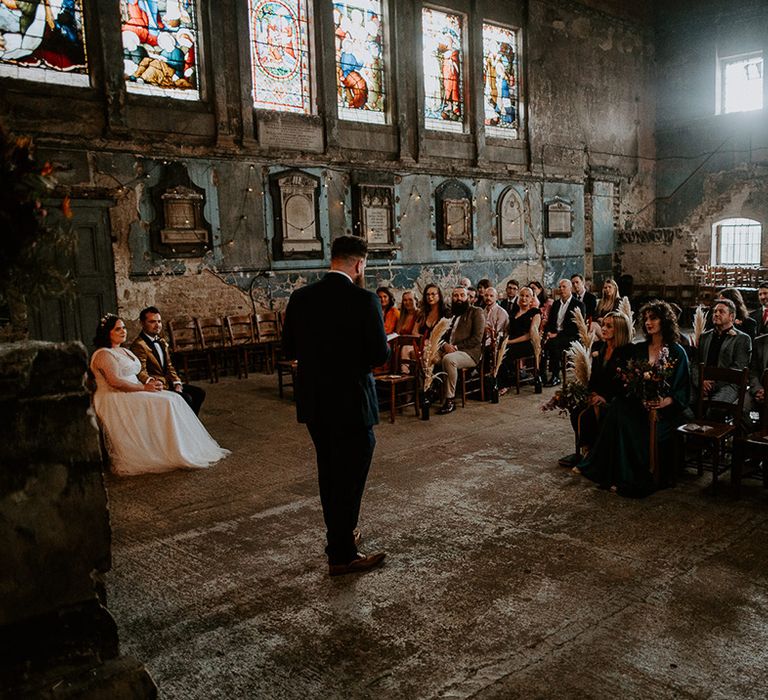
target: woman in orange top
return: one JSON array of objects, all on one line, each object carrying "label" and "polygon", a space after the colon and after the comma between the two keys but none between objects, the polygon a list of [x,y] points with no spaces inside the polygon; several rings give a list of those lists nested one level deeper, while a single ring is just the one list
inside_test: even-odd
[{"label": "woman in orange top", "polygon": [[394,296],[388,287],[379,287],[376,291],[381,303],[384,320],[384,328],[387,335],[395,332],[400,313],[395,304]]}]

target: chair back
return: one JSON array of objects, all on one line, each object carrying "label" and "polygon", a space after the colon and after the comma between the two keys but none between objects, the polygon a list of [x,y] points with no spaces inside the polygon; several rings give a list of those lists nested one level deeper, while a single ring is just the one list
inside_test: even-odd
[{"label": "chair back", "polygon": [[[736,422],[741,421],[749,377],[749,367],[740,370],[725,368],[709,367],[700,362],[699,367],[699,395],[697,411],[697,418],[703,419],[712,411],[731,417]],[[704,382],[709,380],[715,382],[721,382],[735,385],[738,391],[736,403],[715,400],[711,399],[704,389]]]},{"label": "chair back", "polygon": [[252,344],[256,342],[254,325],[252,316],[249,314],[244,315],[225,316],[225,325],[228,341],[233,345],[243,345]]},{"label": "chair back", "polygon": [[223,320],[219,317],[196,318],[202,346],[207,349],[223,347],[225,338],[224,333],[224,325]]},{"label": "chair back", "polygon": [[168,322],[168,328],[171,352],[189,352],[195,350],[199,350],[201,347],[198,328],[194,319],[188,319],[184,320],[172,320]]},{"label": "chair back", "polygon": [[276,312],[265,312],[256,314],[256,326],[258,342],[263,343],[274,342],[278,342],[280,338],[278,319]]}]

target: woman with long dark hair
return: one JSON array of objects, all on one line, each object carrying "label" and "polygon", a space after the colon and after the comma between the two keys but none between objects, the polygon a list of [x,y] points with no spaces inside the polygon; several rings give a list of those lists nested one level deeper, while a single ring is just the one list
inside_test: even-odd
[{"label": "woman with long dark hair", "polygon": [[656,487],[650,469],[650,412],[655,410],[657,446],[662,476],[668,475],[674,467],[673,458],[673,440],[676,427],[683,422],[683,412],[687,407],[690,397],[690,382],[687,356],[679,343],[679,332],[675,313],[666,302],[654,300],[641,307],[640,313],[647,340],[632,347],[632,354],[621,376],[624,384],[623,389],[609,405],[594,447],[575,469],[600,485],[627,496],[642,497],[652,492]]},{"label": "woman with long dark hair", "polygon": [[103,429],[113,472],[120,475],[164,472],[179,468],[205,468],[230,453],[214,441],[180,394],[173,391],[164,391],[161,383],[153,378],[142,384],[137,377],[142,365],[133,353],[122,346],[127,336],[125,325],[119,317],[108,313],[99,322],[94,340],[97,350],[93,353],[90,365],[97,387],[94,397],[94,409]]},{"label": "woman with long dark hair", "polygon": [[428,337],[432,330],[439,320],[447,316],[447,312],[442,292],[436,284],[429,283],[424,289],[421,304],[417,318],[416,325],[416,332],[424,338]]},{"label": "woman with long dark hair", "polygon": [[376,293],[379,298],[381,303],[384,322],[385,333],[388,335],[395,332],[400,313],[395,304],[395,299],[393,294],[388,287],[382,286],[377,289]]}]

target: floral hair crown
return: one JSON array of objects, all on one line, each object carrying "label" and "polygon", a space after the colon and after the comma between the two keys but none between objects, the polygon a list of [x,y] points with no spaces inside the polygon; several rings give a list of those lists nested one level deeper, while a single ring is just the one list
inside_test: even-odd
[{"label": "floral hair crown", "polygon": [[99,325],[100,328],[104,328],[110,319],[117,318],[114,314],[110,313],[106,313],[100,320]]}]

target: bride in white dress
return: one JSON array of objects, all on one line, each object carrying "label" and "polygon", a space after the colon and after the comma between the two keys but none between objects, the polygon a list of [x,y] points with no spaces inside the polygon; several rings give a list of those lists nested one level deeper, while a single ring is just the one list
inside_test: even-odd
[{"label": "bride in white dress", "polygon": [[162,385],[152,379],[143,385],[137,378],[141,363],[132,352],[120,346],[126,341],[127,333],[123,320],[108,314],[100,322],[94,342],[98,349],[93,354],[90,365],[97,387],[94,398],[94,408],[104,430],[106,443],[114,473],[125,476],[146,473],[159,473],[181,468],[205,468],[231,453],[216,443],[179,393],[162,390]]}]

